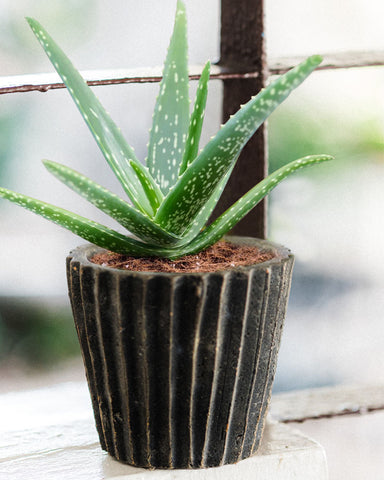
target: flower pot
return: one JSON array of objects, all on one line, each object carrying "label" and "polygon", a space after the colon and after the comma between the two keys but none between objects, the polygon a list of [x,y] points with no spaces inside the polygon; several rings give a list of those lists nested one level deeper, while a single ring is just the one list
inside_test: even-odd
[{"label": "flower pot", "polygon": [[230,237],[231,242],[254,245],[274,252],[276,257],[263,263],[216,272],[183,274],[123,271],[93,264],[89,259],[101,249],[91,245],[81,246],[69,254],[67,261],[67,270],[70,298],[86,371],[101,446],[117,459],[134,466],[165,468],[199,468],[234,463],[255,453],[260,443],[276,366],[276,360],[289,292],[293,259],[288,250],[265,241],[248,238]]}]

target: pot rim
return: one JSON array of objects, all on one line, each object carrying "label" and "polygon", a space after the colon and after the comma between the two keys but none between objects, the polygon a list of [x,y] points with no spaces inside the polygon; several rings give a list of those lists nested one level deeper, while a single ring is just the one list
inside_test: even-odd
[{"label": "pot rim", "polygon": [[244,272],[251,269],[260,268],[264,269],[276,264],[295,258],[289,249],[281,245],[271,241],[254,237],[238,236],[233,236],[229,235],[222,238],[234,244],[244,244],[258,247],[274,254],[273,258],[256,264],[242,265],[223,270],[219,270],[208,272],[167,272],[145,271],[135,271],[118,269],[93,263],[90,258],[98,252],[108,251],[107,250],[92,244],[83,244],[70,251],[67,258],[69,262],[75,261],[84,266],[92,267],[101,271],[112,271],[118,275],[135,275],[158,276],[158,275],[170,277],[181,276],[201,276],[219,274],[230,272]]}]

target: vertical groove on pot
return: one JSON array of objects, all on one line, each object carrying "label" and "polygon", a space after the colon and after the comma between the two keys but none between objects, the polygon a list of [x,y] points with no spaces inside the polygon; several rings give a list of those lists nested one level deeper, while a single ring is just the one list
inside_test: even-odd
[{"label": "vertical groove on pot", "polygon": [[236,375],[242,328],[242,323],[238,320],[243,318],[248,286],[248,274],[234,271],[226,274],[221,297],[220,319],[217,335],[217,361],[215,367],[207,434],[207,440],[205,446],[203,458],[203,465],[208,467],[221,464],[223,456],[228,425],[228,421]]},{"label": "vertical groove on pot", "polygon": [[148,282],[147,283],[147,278],[143,282],[142,299],[141,297],[142,302],[140,306],[141,316],[141,324],[137,331],[138,335],[140,335],[140,343],[142,346],[142,351],[137,363],[142,363],[142,369],[141,367],[142,374],[141,378],[142,384],[142,405],[144,410],[145,428],[142,432],[142,435],[146,438],[145,465],[152,466],[151,460],[150,439],[149,425],[150,419],[149,388],[150,390],[148,367],[149,369],[148,360],[148,352],[150,347],[148,343],[147,332],[148,320],[146,314],[146,298]]},{"label": "vertical groove on pot", "polygon": [[118,302],[116,287],[115,277],[111,271],[99,271],[96,284],[98,301],[95,319],[96,319],[96,326],[100,343],[100,354],[103,370],[104,388],[107,399],[107,404],[109,408],[109,416],[111,424],[111,441],[113,442],[116,458],[120,460],[127,458],[126,445],[130,445],[125,437],[123,426],[123,411],[122,386],[120,381],[119,368],[119,345],[116,321],[118,314],[116,306]]},{"label": "vertical groove on pot", "polygon": [[122,346],[126,369],[128,388],[128,397],[129,413],[131,433],[133,465],[140,466],[148,465],[148,456],[149,458],[147,435],[147,411],[146,407],[147,395],[147,379],[146,363],[144,359],[146,346],[145,335],[145,326],[143,315],[144,281],[138,276],[119,277],[120,284],[121,306]]},{"label": "vertical groove on pot", "polygon": [[[292,259],[283,262],[283,266],[276,265],[272,265],[269,270],[269,280],[267,290],[266,310],[264,314],[264,319],[268,319],[274,323],[265,326],[265,332],[262,337],[261,355],[256,370],[257,374],[255,379],[250,412],[245,437],[243,450],[239,459],[245,458],[256,452],[259,445],[265,421],[265,414],[268,407],[274,375],[276,367],[276,348],[279,340],[285,313],[285,308],[280,308],[281,300],[286,292],[280,290],[281,284],[289,285],[290,279],[283,276],[286,274],[284,265],[292,262]],[[259,389],[258,385],[264,385],[263,389]]]},{"label": "vertical groove on pot", "polygon": [[213,273],[205,278],[204,283],[203,302],[196,333],[193,360],[193,378],[191,396],[191,408],[190,412],[191,424],[191,467],[196,468],[202,466],[202,454],[206,438],[207,425],[211,393],[213,374],[215,362],[217,322],[218,322],[221,292],[223,281],[222,275]]},{"label": "vertical groove on pot", "polygon": [[242,440],[242,444],[238,459],[244,458],[250,455],[254,442],[254,433],[257,425],[260,420],[260,414],[262,406],[262,399],[263,395],[260,389],[265,375],[264,367],[265,355],[269,353],[268,340],[266,343],[265,338],[268,334],[270,327],[270,319],[268,316],[268,306],[270,301],[271,289],[270,281],[271,277],[271,268],[266,268],[263,273],[257,272],[258,275],[254,277],[255,284],[253,288],[260,287],[260,311],[258,321],[258,336],[256,340],[255,350],[254,367],[251,377],[249,403],[247,408],[246,419],[244,426],[244,436]]},{"label": "vertical groove on pot", "polygon": [[70,297],[71,305],[74,316],[76,329],[80,345],[88,384],[94,413],[96,426],[99,436],[101,445],[104,450],[106,449],[106,444],[104,438],[104,434],[99,411],[99,405],[95,388],[90,388],[90,386],[96,384],[95,375],[85,327],[85,314],[81,292],[82,290],[80,282],[80,262],[74,261],[70,255],[67,259],[67,277],[69,290],[71,294]]},{"label": "vertical groove on pot", "polygon": [[130,402],[128,384],[128,377],[125,359],[124,350],[122,339],[122,333],[125,327],[122,322],[122,316],[121,307],[122,301],[119,278],[114,274],[114,282],[116,295],[115,316],[115,321],[112,322],[114,334],[114,339],[116,347],[116,364],[118,380],[118,392],[116,392],[120,397],[120,402],[121,410],[120,414],[122,422],[119,425],[119,433],[125,442],[125,449],[124,447],[125,456],[124,461],[129,462],[130,464],[134,463],[133,452],[133,445],[131,435]]},{"label": "vertical groove on pot", "polygon": [[150,458],[150,464],[159,468],[169,467],[171,459],[170,452],[170,432],[169,417],[164,413],[170,411],[170,395],[167,375],[170,367],[170,342],[169,338],[172,283],[169,279],[165,280],[157,276],[153,276],[147,281],[144,305],[145,310],[147,343],[147,356],[149,392],[149,416],[148,423]]},{"label": "vertical groove on pot", "polygon": [[[190,411],[192,375],[192,359],[194,348],[194,340],[197,321],[201,307],[202,280],[199,276],[181,276],[175,279],[172,302],[171,327],[172,331],[170,348],[171,356],[170,374],[171,402],[171,409],[170,414],[172,419],[171,428],[171,459],[173,468],[189,468],[191,446],[190,429],[190,421],[189,417]],[[180,321],[172,321],[176,318]]]},{"label": "vertical groove on pot", "polygon": [[107,449],[115,454],[115,445],[111,438],[111,433],[112,423],[110,405],[110,396],[106,392],[105,368],[102,351],[101,340],[99,335],[98,322],[98,297],[97,293],[98,283],[98,279],[92,268],[83,265],[80,270],[81,291],[83,304],[84,304],[86,313],[85,318],[85,329],[88,341],[88,346],[91,353],[91,358],[95,382],[94,387],[97,395],[99,406],[98,410],[99,412],[104,439]]},{"label": "vertical groove on pot", "polygon": [[245,437],[246,426],[250,408],[252,408],[252,392],[254,385],[254,373],[257,369],[260,353],[260,340],[262,337],[264,329],[266,295],[268,280],[268,270],[258,270],[250,272],[248,284],[247,295],[243,322],[243,326],[236,379],[233,394],[226,438],[223,462],[224,464],[237,462],[242,453]]},{"label": "vertical groove on pot", "polygon": [[262,352],[265,354],[260,359],[256,384],[263,385],[263,389],[255,388],[255,400],[257,416],[255,418],[256,422],[249,431],[249,436],[247,445],[242,454],[241,458],[251,455],[256,451],[259,445],[265,421],[264,415],[268,406],[264,403],[269,401],[271,392],[274,369],[270,362],[276,361],[273,357],[274,345],[277,330],[281,321],[280,315],[276,308],[279,298],[279,287],[280,280],[276,272],[280,269],[273,266],[270,271],[269,296],[267,306],[266,318],[271,320],[274,323],[266,328],[263,338]]},{"label": "vertical groove on pot", "polygon": [[[275,296],[276,300],[270,303],[268,307],[275,310],[276,320],[272,332],[272,338],[266,373],[265,386],[261,412],[259,421],[255,432],[253,445],[251,451],[251,455],[257,451],[263,431],[266,418],[266,412],[268,408],[272,391],[272,387],[277,365],[277,356],[280,345],[280,343],[290,287],[290,282],[293,265],[293,258],[283,261],[281,265],[275,265],[272,270],[271,284],[276,292]],[[244,455],[242,458],[246,458]]]}]

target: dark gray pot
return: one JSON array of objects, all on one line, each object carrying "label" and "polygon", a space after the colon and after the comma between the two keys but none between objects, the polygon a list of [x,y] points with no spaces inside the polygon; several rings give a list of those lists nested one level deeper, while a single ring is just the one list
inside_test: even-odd
[{"label": "dark gray pot", "polygon": [[68,285],[75,322],[83,356],[101,447],[119,460],[138,467],[179,468],[198,468],[234,463],[255,453],[259,445],[271,392],[281,334],[289,292],[293,259],[288,250],[265,241],[232,236],[231,241],[255,245],[276,252],[276,258],[260,264],[220,272],[179,274],[123,271],[95,265],[88,260],[100,248],[89,245],[80,247],[71,252],[67,260]]}]

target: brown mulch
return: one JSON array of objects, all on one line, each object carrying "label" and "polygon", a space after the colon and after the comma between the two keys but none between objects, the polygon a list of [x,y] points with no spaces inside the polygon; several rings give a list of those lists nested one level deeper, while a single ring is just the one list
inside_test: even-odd
[{"label": "brown mulch", "polygon": [[237,266],[254,264],[263,262],[270,259],[274,256],[272,252],[264,251],[257,248],[245,245],[236,245],[225,241],[221,241],[198,254],[188,255],[176,260],[171,260],[162,258],[148,257],[138,258],[126,255],[109,252],[101,254],[96,254],[91,260],[93,263],[114,268],[133,271],[147,271],[177,273],[185,273],[208,272],[222,270],[226,270]]}]

